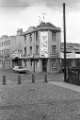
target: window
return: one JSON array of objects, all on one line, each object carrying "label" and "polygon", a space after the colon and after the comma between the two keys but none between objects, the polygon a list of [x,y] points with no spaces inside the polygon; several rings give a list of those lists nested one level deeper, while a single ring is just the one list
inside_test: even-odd
[{"label": "window", "polygon": [[39,47],[40,46],[36,45],[36,53],[38,56],[39,52]]},{"label": "window", "polygon": [[27,53],[27,47],[24,47],[24,54],[26,57]]},{"label": "window", "polygon": [[25,37],[24,35],[24,40],[27,41],[28,39],[28,35],[26,35]]},{"label": "window", "polygon": [[32,55],[32,45],[30,48],[30,55]]},{"label": "window", "polygon": [[53,72],[56,68],[56,59],[53,59],[51,62],[51,69]]},{"label": "window", "polygon": [[56,33],[54,31],[52,34],[52,40],[55,41],[56,41]]},{"label": "window", "polygon": [[52,54],[56,54],[56,45],[52,45]]},{"label": "window", "polygon": [[29,38],[30,40],[30,44],[32,41],[32,34],[30,34]]},{"label": "window", "polygon": [[36,41],[38,41],[38,32],[36,32]]}]

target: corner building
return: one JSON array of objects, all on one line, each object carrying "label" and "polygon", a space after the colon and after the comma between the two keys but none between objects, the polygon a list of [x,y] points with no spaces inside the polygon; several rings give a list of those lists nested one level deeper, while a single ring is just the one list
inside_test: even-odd
[{"label": "corner building", "polygon": [[50,72],[59,71],[60,67],[60,58],[59,60],[60,51],[61,35],[61,30],[60,28],[55,26],[50,23],[41,22],[37,27],[30,27],[27,31],[23,33],[24,39],[25,37],[24,52],[24,57],[22,57],[22,61],[24,65],[25,64],[28,69],[28,70],[38,72],[46,72],[44,71]]}]

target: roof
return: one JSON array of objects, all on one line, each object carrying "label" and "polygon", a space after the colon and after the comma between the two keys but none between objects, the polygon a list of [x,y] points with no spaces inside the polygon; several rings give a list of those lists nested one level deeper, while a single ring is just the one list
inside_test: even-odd
[{"label": "roof", "polygon": [[58,28],[52,24],[48,22],[47,23],[43,22],[42,22],[36,27],[38,28],[45,27],[49,27]]},{"label": "roof", "polygon": [[33,27],[33,29],[29,30],[28,30],[22,34],[25,35],[30,34],[30,33],[42,30],[52,30],[56,32],[60,32],[62,30],[60,28],[55,26],[52,24],[48,22],[47,23],[43,22],[41,22],[37,27]]},{"label": "roof", "polygon": [[[77,54],[73,52],[74,53],[67,53],[66,55],[66,59],[80,59],[80,54]],[[60,54],[60,58],[64,59],[64,53],[61,52]]]},{"label": "roof", "polygon": [[[75,51],[77,54],[79,52],[80,54],[80,44],[78,43],[66,43],[66,52],[70,52]],[[64,43],[61,43],[61,52],[64,52]]]}]

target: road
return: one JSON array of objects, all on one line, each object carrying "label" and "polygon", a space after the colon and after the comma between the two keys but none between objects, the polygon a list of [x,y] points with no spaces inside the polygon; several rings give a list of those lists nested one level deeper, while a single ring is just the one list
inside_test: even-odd
[{"label": "road", "polygon": [[16,85],[18,84],[12,86],[10,85],[4,85],[6,86],[0,85],[0,95],[1,99],[0,104],[0,120],[80,120],[80,93],[78,92],[72,91],[72,90],[57,86],[54,85],[49,83],[37,82],[34,84],[25,82],[25,84],[20,85]]},{"label": "road", "polygon": [[[21,77],[22,81],[26,80],[29,81],[27,80],[31,81],[32,79],[32,74],[28,72],[29,73],[21,74],[23,73],[20,74],[16,72],[15,72],[12,70],[0,69],[0,81],[2,81],[2,78],[4,74],[6,77],[7,82],[8,80],[13,81],[17,81],[18,75],[22,76]],[[48,80],[53,81],[63,81],[63,74],[59,73],[61,74],[57,73],[48,73],[47,78]],[[44,81],[44,73],[35,73],[35,78],[38,82],[38,79],[40,81]]]},{"label": "road", "polygon": [[30,73],[22,74],[17,73],[19,72],[14,72],[14,71],[10,69],[8,70],[4,69],[0,69],[0,81],[1,81],[3,76],[5,75],[6,76],[6,80],[17,81],[18,76],[20,75],[23,81],[24,80],[30,80],[31,78],[31,74]]},{"label": "road", "polygon": [[[0,85],[0,120],[80,120],[80,93],[78,92],[73,91],[69,89],[51,84],[50,82],[46,83],[41,82],[37,82],[34,84],[30,82],[28,82],[26,81],[31,79],[31,74],[21,74],[23,82],[24,83],[20,85],[16,84],[12,86],[10,84],[4,85]],[[13,72],[12,70],[0,70],[0,80],[2,76],[2,75],[6,75],[8,81],[9,78],[12,81],[16,81],[18,74]],[[53,74],[48,74],[48,80],[52,81],[53,80],[58,80],[58,81],[62,80],[63,74],[55,73]],[[40,74],[36,74],[36,81],[41,80],[43,77],[43,73],[38,73]]]}]

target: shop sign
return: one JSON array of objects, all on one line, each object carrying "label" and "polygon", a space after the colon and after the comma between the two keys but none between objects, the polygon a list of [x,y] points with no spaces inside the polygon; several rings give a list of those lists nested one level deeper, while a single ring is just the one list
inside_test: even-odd
[{"label": "shop sign", "polygon": [[40,57],[46,57],[47,59],[48,55],[48,31],[43,31],[38,33],[41,33],[39,34],[40,44]]}]

